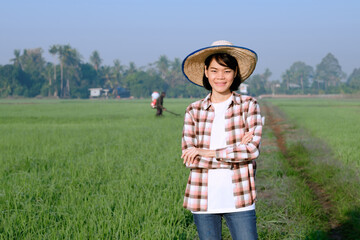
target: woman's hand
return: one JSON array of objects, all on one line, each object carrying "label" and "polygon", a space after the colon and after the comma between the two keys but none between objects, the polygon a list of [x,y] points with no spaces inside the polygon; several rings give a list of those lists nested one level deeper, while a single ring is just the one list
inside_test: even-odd
[{"label": "woman's hand", "polygon": [[215,157],[215,150],[211,150],[196,148],[191,148],[184,151],[181,157],[182,158],[185,160],[182,162],[186,165],[192,164],[197,162],[197,156],[211,157]]},{"label": "woman's hand", "polygon": [[247,132],[243,137],[241,141],[241,144],[248,144],[250,141],[251,143],[251,141],[253,137],[253,133],[251,132]]}]

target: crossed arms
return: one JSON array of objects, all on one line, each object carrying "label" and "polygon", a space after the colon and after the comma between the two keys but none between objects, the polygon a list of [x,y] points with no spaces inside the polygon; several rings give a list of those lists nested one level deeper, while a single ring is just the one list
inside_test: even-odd
[{"label": "crossed arms", "polygon": [[[186,110],[184,125],[182,143],[182,153],[181,158],[183,158],[183,163],[190,168],[215,168],[232,164],[233,163],[239,163],[253,160],[258,157],[262,131],[262,121],[258,104],[252,101],[249,105],[245,120],[246,129],[248,130],[242,137],[236,136],[237,141],[233,144],[221,149],[212,150],[201,148],[197,145],[198,140],[196,133],[200,132],[196,128],[197,126],[191,111]],[[240,126],[240,124],[235,124],[236,126]]]}]

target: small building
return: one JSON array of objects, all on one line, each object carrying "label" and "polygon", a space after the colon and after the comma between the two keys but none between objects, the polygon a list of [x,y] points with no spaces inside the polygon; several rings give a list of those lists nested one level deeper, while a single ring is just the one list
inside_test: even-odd
[{"label": "small building", "polygon": [[102,88],[89,88],[90,94],[90,98],[99,97],[101,96],[101,92]]}]

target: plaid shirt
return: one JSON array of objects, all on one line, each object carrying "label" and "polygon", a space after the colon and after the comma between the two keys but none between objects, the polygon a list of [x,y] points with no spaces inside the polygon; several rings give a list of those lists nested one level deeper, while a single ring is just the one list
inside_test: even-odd
[{"label": "plaid shirt", "polygon": [[[202,157],[198,156],[197,162],[187,166],[191,170],[185,192],[183,207],[192,211],[206,211],[208,204],[208,169],[216,169],[223,168],[233,170],[232,182],[234,191],[235,208],[240,208],[253,204],[256,198],[254,164],[252,160],[256,159],[259,155],[259,150],[262,131],[262,123],[259,106],[256,100],[249,96],[243,96],[234,92],[232,94],[232,101],[225,113],[225,128],[227,147],[216,150],[216,158]],[[189,105],[186,110],[184,122],[182,142],[182,151],[194,147],[204,149],[209,149],[212,125],[215,114],[210,98],[211,93],[205,98]],[[242,138],[246,132],[253,132],[253,140],[247,144],[240,144]]]}]

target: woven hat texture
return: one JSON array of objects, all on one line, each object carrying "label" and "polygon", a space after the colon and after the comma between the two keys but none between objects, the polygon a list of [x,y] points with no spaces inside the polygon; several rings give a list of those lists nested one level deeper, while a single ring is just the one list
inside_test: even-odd
[{"label": "woven hat texture", "polygon": [[246,48],[238,46],[233,45],[231,42],[223,40],[213,42],[209,47],[202,48],[191,53],[185,58],[182,64],[182,70],[187,79],[191,82],[199,86],[203,86],[203,78],[205,62],[205,59],[209,56],[216,53],[227,53],[231,55],[236,58],[240,70],[240,74],[242,82],[246,80],[250,76],[254,70],[257,62],[257,54],[253,50]]}]

